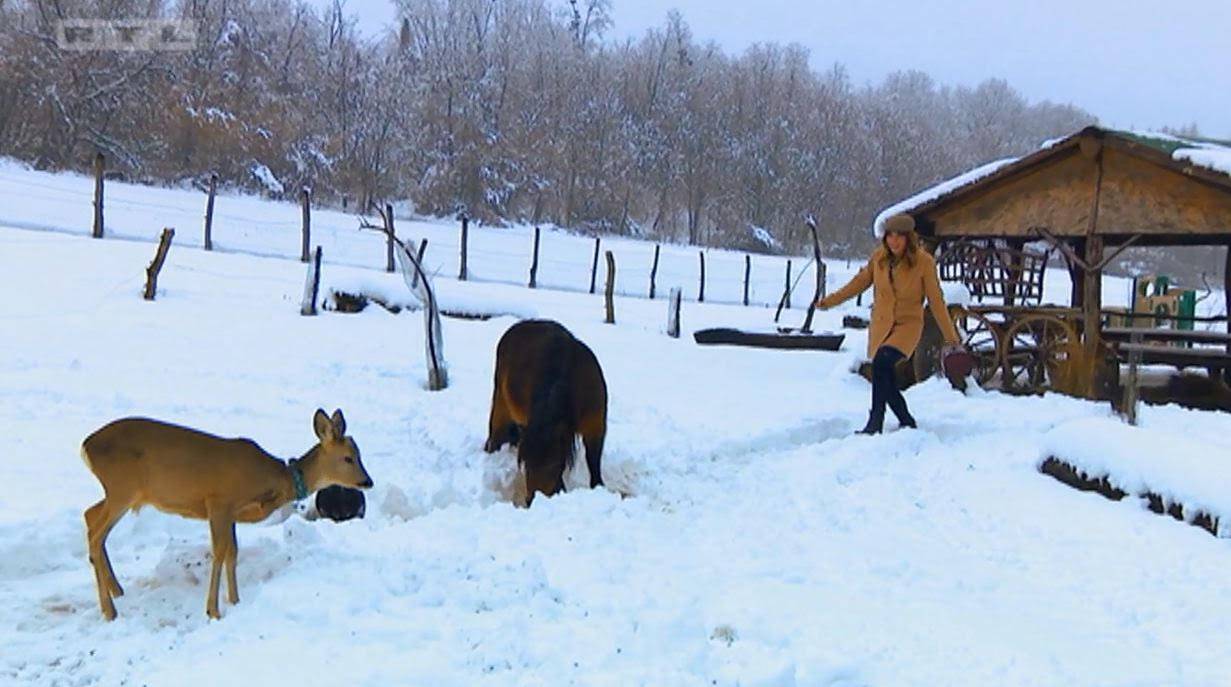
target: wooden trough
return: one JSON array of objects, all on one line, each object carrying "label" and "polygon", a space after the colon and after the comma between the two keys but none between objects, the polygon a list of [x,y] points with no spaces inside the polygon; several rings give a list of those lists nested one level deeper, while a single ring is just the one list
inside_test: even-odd
[{"label": "wooden trough", "polygon": [[[1113,501],[1118,501],[1127,496],[1127,492],[1111,484],[1109,476],[1093,476],[1054,456],[1044,460],[1038,469],[1042,473],[1048,475],[1065,484],[1083,491],[1093,491]],[[1201,528],[1217,537],[1219,532],[1219,518],[1199,509],[1190,519],[1186,519],[1184,505],[1176,502],[1169,502],[1157,493],[1147,490],[1135,495],[1147,499],[1151,512],[1169,515],[1175,519]]]},{"label": "wooden trough", "polygon": [[797,350],[818,350],[835,351],[839,349],[845,338],[845,334],[823,333],[806,333],[790,328],[779,328],[774,331],[748,331],[731,328],[710,328],[696,331],[693,336],[696,342],[703,345],[732,345],[763,348]]}]

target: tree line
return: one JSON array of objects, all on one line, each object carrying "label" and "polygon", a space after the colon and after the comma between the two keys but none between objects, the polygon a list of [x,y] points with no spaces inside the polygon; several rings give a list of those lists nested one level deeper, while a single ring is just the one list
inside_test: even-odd
[{"label": "tree line", "polygon": [[[801,218],[813,212],[827,244],[839,252],[864,251],[871,239],[868,227],[879,209],[937,181],[992,159],[1028,153],[1045,141],[1095,122],[1094,116],[1071,105],[1029,102],[1002,79],[991,79],[972,87],[946,87],[919,71],[896,72],[875,85],[856,85],[840,63],[818,70],[800,45],[758,44],[736,56],[695,37],[677,12],[636,40],[611,40],[611,0],[396,0],[402,19],[397,31],[378,37],[362,36],[340,0],[322,10],[299,0],[6,0],[0,7],[0,152],[45,169],[86,169],[97,150],[105,153],[117,175],[154,183],[201,184],[212,172],[232,188],[291,196],[307,185],[321,201],[364,210],[389,200],[409,200],[419,214],[450,215],[463,210],[484,223],[551,223],[574,230],[754,249],[767,247],[756,237],[773,236],[784,250],[800,251],[808,237]],[[56,43],[56,22],[70,17],[167,17],[193,20],[197,29],[196,49],[184,52],[72,51]]]}]

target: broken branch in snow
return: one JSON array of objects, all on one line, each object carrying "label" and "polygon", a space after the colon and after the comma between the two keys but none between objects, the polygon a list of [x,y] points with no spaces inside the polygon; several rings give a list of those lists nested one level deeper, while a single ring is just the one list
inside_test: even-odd
[{"label": "broken branch in snow", "polygon": [[445,389],[448,384],[447,366],[443,354],[443,337],[439,310],[431,282],[420,261],[413,250],[398,238],[392,230],[391,218],[386,218],[383,211],[377,209],[383,223],[376,225],[361,219],[360,228],[379,231],[398,248],[395,252],[404,281],[411,292],[422,305],[425,318],[425,336],[426,358],[428,373],[428,389],[434,391]]}]

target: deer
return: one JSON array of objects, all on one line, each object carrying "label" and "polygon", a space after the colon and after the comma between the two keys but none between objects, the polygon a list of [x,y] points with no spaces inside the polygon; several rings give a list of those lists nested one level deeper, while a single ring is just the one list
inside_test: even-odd
[{"label": "deer", "polygon": [[218,601],[221,572],[225,566],[229,603],[239,603],[236,575],[237,546],[235,524],[259,522],[284,505],[307,498],[309,494],[332,484],[367,489],[374,485],[362,463],[358,446],[346,433],[346,421],[339,408],[330,416],[318,408],[311,423],[319,442],[299,458],[283,462],[248,438],[223,438],[185,427],[143,417],[129,417],[108,423],[83,440],[81,458],[101,483],[106,496],[84,512],[89,560],[93,568],[102,615],[110,622],[117,616],[113,598],[124,595],[105,548],[107,535],[126,513],[150,505],[163,512],[210,522],[212,564],[205,612],[210,619],[221,619]]}]

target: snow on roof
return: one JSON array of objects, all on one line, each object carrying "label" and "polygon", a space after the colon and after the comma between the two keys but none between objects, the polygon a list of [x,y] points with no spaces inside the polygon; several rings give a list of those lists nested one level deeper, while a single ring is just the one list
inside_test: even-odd
[{"label": "snow on roof", "polygon": [[877,216],[873,224],[873,233],[879,239],[884,235],[884,223],[890,216],[900,213],[909,211],[925,203],[950,193],[960,188],[976,182],[990,175],[1009,164],[1016,162],[1019,158],[1014,157],[998,160],[979,167],[924,190],[885,209]]},{"label": "snow on roof", "polygon": [[1170,134],[1155,132],[1117,131],[1111,133],[1127,137],[1155,148],[1170,155],[1176,162],[1187,162],[1223,174],[1231,176],[1231,144],[1221,141],[1196,137],[1183,137]]},{"label": "snow on roof", "polygon": [[1175,150],[1172,154],[1173,159],[1180,161],[1186,161],[1198,166],[1202,167],[1231,176],[1231,148],[1206,144],[1198,148],[1183,148]]},{"label": "snow on roof", "polygon": [[[1197,138],[1188,138],[1160,132],[1121,130],[1103,130],[1108,134],[1150,146],[1171,156],[1174,161],[1187,162],[1231,177],[1231,143]],[[884,235],[884,221],[894,214],[912,211],[916,208],[981,180],[1008,165],[1018,161],[1021,156],[994,161],[928,188],[881,211],[873,221],[873,234],[879,239]],[[1080,134],[1081,132],[1066,137],[1047,140],[1040,146],[1040,150],[1052,148]]]}]

